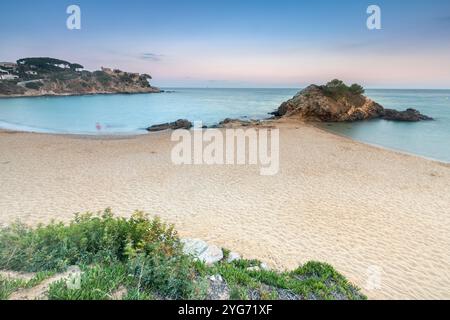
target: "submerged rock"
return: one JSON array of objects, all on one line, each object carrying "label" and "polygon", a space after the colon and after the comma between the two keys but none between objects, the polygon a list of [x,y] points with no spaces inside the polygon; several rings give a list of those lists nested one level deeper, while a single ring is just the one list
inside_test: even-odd
[{"label": "submerged rock", "polygon": [[400,111],[389,109],[385,109],[384,115],[380,118],[387,120],[396,121],[413,122],[422,121],[433,120],[433,118],[423,115],[418,111],[414,109],[408,109],[405,111]]},{"label": "submerged rock", "polygon": [[210,265],[220,261],[224,258],[222,249],[214,245],[210,245],[204,241],[197,239],[183,239],[181,241],[184,246],[183,249],[184,254],[193,256],[199,260],[204,262]]},{"label": "submerged rock", "polygon": [[154,125],[146,129],[148,130],[146,131],[153,132],[168,130],[187,129],[191,129],[193,126],[192,122],[189,121],[185,119],[180,119],[176,121],[171,123],[166,123],[162,124]]},{"label": "submerged rock", "polygon": [[333,122],[351,122],[381,118],[381,119],[397,121],[413,121],[430,120],[432,119],[421,114],[417,111],[412,109],[402,112],[389,109],[384,109],[381,105],[366,97],[362,94],[364,91],[358,84],[348,87],[341,81],[335,80],[323,86],[312,85],[301,91],[291,99],[283,103],[272,115],[279,117],[298,119],[304,121]]}]

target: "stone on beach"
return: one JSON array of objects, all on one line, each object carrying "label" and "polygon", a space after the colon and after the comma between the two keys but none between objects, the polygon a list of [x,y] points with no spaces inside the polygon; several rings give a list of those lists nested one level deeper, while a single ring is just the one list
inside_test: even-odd
[{"label": "stone on beach", "polygon": [[242,258],[240,254],[235,252],[230,252],[227,259],[227,262],[230,263],[234,261],[241,260]]},{"label": "stone on beach", "polygon": [[183,251],[185,254],[193,256],[199,260],[204,262],[210,265],[220,261],[223,259],[223,253],[222,249],[214,245],[210,245],[203,240],[195,239],[184,239],[180,241],[184,244]]},{"label": "stone on beach", "polygon": [[249,120],[235,119],[227,118],[225,119],[214,126],[211,128],[216,128],[231,129],[244,127],[257,126],[261,125],[263,122],[259,120]]},{"label": "stone on beach", "polygon": [[247,271],[254,272],[258,272],[262,270],[264,271],[268,271],[270,270],[269,266],[265,263],[260,263],[260,265],[259,266],[255,266],[249,267],[248,266]]},{"label": "stone on beach", "polygon": [[250,272],[258,272],[262,269],[258,266],[251,266],[253,267],[248,267],[246,270]]},{"label": "stone on beach", "polygon": [[209,284],[206,301],[207,300],[218,300],[222,301],[231,299],[230,298],[230,292],[229,288],[227,284],[224,280],[221,275],[214,275],[210,277],[209,278]]},{"label": "stone on beach", "polygon": [[265,271],[266,271],[270,270],[269,266],[265,263],[261,263],[260,266],[261,269]]}]

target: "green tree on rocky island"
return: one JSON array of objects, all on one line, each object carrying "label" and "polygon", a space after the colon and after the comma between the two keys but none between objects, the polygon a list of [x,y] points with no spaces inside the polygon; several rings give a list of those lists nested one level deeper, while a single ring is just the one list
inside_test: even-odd
[{"label": "green tree on rocky island", "polygon": [[350,87],[346,85],[343,81],[338,79],[334,79],[326,84],[325,86],[321,86],[322,89],[325,93],[327,95],[336,99],[337,99],[346,95],[350,94],[359,95],[364,93],[365,91],[363,87],[361,85],[357,84],[352,84]]}]

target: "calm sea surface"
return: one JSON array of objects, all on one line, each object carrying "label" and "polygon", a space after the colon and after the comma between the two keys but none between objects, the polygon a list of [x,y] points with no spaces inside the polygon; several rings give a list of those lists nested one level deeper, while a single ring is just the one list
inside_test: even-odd
[{"label": "calm sea surface", "polygon": [[[299,89],[184,89],[176,88],[167,93],[136,95],[108,95],[65,97],[51,97],[0,99],[0,128],[36,132],[83,134],[138,134],[145,133],[145,128],[151,125],[184,118],[194,121],[203,121],[203,125],[212,125],[226,118],[247,118],[257,119],[267,117],[267,113],[273,111],[284,101],[292,97]],[[415,108],[427,115],[434,117],[437,121],[414,123],[401,123],[379,120],[356,123],[342,123],[323,126],[328,130],[351,137],[357,140],[444,161],[450,162],[450,90],[367,90],[366,95],[388,108],[404,109]]]},{"label": "calm sea surface", "polygon": [[403,110],[409,108],[414,108],[427,115],[433,117],[436,121],[428,121],[413,123],[396,122],[380,120],[374,120],[365,122],[351,123],[340,123],[323,126],[328,130],[351,137],[356,140],[426,157],[446,162],[450,162],[450,90],[367,90],[366,94],[371,98],[387,108]]}]

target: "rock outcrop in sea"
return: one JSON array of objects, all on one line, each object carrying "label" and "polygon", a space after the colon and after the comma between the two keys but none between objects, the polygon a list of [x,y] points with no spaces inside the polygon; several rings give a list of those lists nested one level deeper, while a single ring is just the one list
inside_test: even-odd
[{"label": "rock outcrop in sea", "polygon": [[272,114],[277,117],[298,119],[304,121],[329,122],[350,122],[375,119],[382,119],[396,121],[411,121],[432,120],[432,118],[422,115],[418,110],[410,109],[402,112],[390,109],[386,109],[379,104],[363,95],[364,89],[360,86],[355,84],[349,87],[339,80],[334,80],[323,86],[312,85],[301,91],[291,99],[285,102]]},{"label": "rock outcrop in sea", "polygon": [[158,124],[147,128],[146,130],[150,132],[155,132],[169,130],[187,129],[187,130],[192,128],[193,126],[192,122],[189,121],[185,119],[180,119],[178,120],[170,123]]},{"label": "rock outcrop in sea", "polygon": [[381,119],[397,121],[414,122],[420,121],[433,120],[432,118],[422,114],[418,111],[410,108],[405,111],[400,111],[389,109],[385,109],[385,111]]}]

